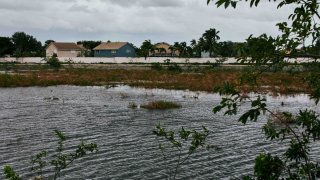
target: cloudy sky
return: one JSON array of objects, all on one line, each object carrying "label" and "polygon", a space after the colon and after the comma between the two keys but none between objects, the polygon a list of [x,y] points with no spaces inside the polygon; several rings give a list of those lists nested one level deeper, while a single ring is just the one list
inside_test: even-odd
[{"label": "cloudy sky", "polygon": [[163,41],[171,43],[177,41],[184,41],[188,42],[192,39],[198,39],[204,31],[210,28],[217,28],[220,32],[221,40],[244,41],[250,34],[259,35],[263,33],[267,33],[275,36],[278,32],[275,24],[286,19],[291,9],[290,7],[279,10],[276,9],[276,4],[266,2],[262,2],[258,8],[249,8],[247,4],[239,4],[236,10],[232,9],[216,8],[213,3],[207,7],[206,0],[0,0],[0,36],[11,36],[14,32],[23,31],[35,37],[43,42],[46,40],[51,39],[64,42],[69,41],[73,42],[78,40],[127,41],[131,42],[138,46],[146,39],[150,39],[153,43]]}]

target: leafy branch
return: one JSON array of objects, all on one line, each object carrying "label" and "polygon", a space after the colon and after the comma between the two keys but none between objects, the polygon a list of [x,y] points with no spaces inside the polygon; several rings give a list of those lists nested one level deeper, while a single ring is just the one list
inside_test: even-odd
[{"label": "leafy branch", "polygon": [[[82,142],[78,145],[76,150],[75,151],[70,153],[64,152],[64,143],[67,139],[67,138],[64,133],[60,132],[62,131],[55,130],[55,134],[58,139],[58,145],[55,152],[52,156],[48,157],[48,151],[42,151],[34,156],[33,158],[32,156],[31,162],[32,166],[31,171],[37,173],[38,177],[38,178],[42,179],[43,173],[43,168],[47,168],[53,171],[54,175],[53,179],[57,179],[59,177],[62,170],[65,169],[72,163],[76,160],[86,155],[90,152],[93,153],[91,152],[97,151],[97,145],[92,143],[88,144],[86,144]],[[10,166],[5,166],[4,169],[4,175],[5,173],[7,179],[12,180],[19,180],[21,179],[13,170]]]},{"label": "leafy branch", "polygon": [[[179,131],[176,136],[174,131],[167,131],[159,124],[158,124],[153,131],[153,132],[157,137],[164,138],[165,141],[171,145],[172,149],[178,153],[176,157],[177,157],[175,165],[173,169],[165,169],[167,170],[169,175],[169,179],[176,179],[176,175],[178,174],[179,167],[185,163],[190,157],[193,154],[201,147],[212,148],[213,146],[206,145],[206,138],[207,138],[209,134],[209,130],[204,127],[202,127],[203,132],[199,132],[195,130],[187,130],[182,127]],[[159,148],[165,161],[165,164],[169,158],[168,158],[165,152],[165,146],[161,143],[159,143]],[[168,168],[167,164],[166,164],[166,168]]]}]

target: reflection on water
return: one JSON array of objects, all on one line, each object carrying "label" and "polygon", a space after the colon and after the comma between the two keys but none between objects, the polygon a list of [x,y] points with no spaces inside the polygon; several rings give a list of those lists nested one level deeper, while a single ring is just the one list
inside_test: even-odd
[{"label": "reflection on water", "polygon": [[[0,166],[11,165],[25,178],[33,177],[30,173],[30,159],[32,155],[38,152],[56,147],[56,143],[53,132],[56,128],[62,131],[71,139],[66,143],[72,148],[81,141],[97,143],[99,150],[96,154],[90,155],[76,162],[63,173],[63,179],[166,179],[166,172],[158,147],[158,143],[152,133],[154,127],[159,121],[164,127],[175,129],[180,127],[199,128],[204,125],[212,132],[209,137],[209,143],[219,146],[220,150],[202,151],[192,156],[187,166],[182,166],[178,178],[185,179],[221,179],[238,178],[242,175],[251,172],[254,158],[258,154],[262,152],[282,152],[284,148],[281,142],[272,144],[265,140],[260,128],[266,121],[264,117],[257,123],[250,123],[245,126],[236,121],[237,117],[228,117],[212,114],[212,107],[221,101],[217,94],[198,93],[186,91],[174,91],[168,90],[131,88],[126,86],[109,88],[99,87],[85,87],[59,86],[43,88],[34,87],[28,88],[0,89]],[[299,95],[294,97],[267,97],[269,106],[273,109],[278,109],[283,101],[284,106],[280,108],[296,113],[301,108],[309,108],[319,111],[315,105],[311,103],[306,95]],[[158,111],[153,111],[142,109],[128,109],[128,103],[133,102],[139,105],[153,100],[167,100],[177,102],[183,105],[181,109]],[[247,105],[245,103],[241,110],[245,110]]]}]

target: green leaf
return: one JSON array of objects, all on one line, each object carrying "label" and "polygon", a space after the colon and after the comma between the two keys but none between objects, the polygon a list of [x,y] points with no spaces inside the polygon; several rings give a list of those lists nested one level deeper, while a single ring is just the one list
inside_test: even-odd
[{"label": "green leaf", "polygon": [[284,168],[284,163],[278,156],[272,157],[271,154],[261,154],[255,159],[254,174],[257,178],[258,179],[263,179],[270,180],[277,179],[281,179],[280,177],[283,172]]},{"label": "green leaf", "polygon": [[60,131],[58,130],[54,130],[55,133],[58,138],[62,141],[66,140],[66,138],[64,134]]},{"label": "green leaf", "polygon": [[16,172],[9,166],[4,166],[4,167],[3,171],[6,178],[10,180],[22,180]]},{"label": "green leaf", "polygon": [[236,8],[237,2],[233,1],[231,1],[231,6],[234,8]]}]

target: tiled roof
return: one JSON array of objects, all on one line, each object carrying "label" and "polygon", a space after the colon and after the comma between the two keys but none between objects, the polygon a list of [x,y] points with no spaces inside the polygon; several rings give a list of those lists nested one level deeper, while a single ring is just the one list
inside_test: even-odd
[{"label": "tiled roof", "polygon": [[117,50],[126,45],[127,44],[129,43],[127,42],[110,42],[106,43],[102,43],[93,49],[96,50]]},{"label": "tiled roof", "polygon": [[165,42],[160,42],[153,45],[155,46],[164,45],[171,46],[171,45]]},{"label": "tiled roof", "polygon": [[74,43],[62,42],[53,42],[52,44],[59,50],[83,50],[83,48]]}]

